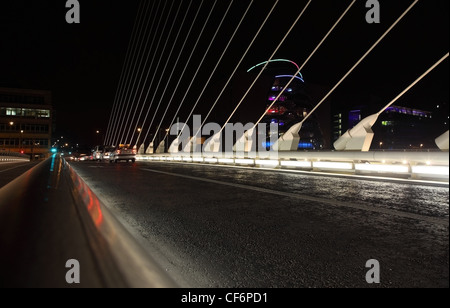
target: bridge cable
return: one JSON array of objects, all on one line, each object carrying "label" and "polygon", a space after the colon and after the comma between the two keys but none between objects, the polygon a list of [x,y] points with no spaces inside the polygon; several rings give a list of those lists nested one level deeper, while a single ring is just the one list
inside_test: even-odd
[{"label": "bridge cable", "polygon": [[[159,104],[161,104],[162,100],[164,97],[177,66],[185,47],[191,34],[193,28],[196,22],[202,7],[203,7],[204,1],[205,0],[202,0],[199,7],[198,8],[194,18],[187,35],[186,34],[185,40],[181,48],[176,61],[174,65],[173,66],[172,71],[169,78],[165,88],[162,96],[160,96],[160,100]],[[143,122],[142,128],[140,132],[139,133],[137,140],[140,140],[140,138],[145,126],[145,124],[150,113],[151,108],[148,108],[145,116]],[[148,97],[150,90],[150,88],[147,92],[145,100],[146,101]],[[146,137],[143,141],[144,144],[146,139]],[[151,127],[149,127],[150,131]]]},{"label": "bridge cable", "polygon": [[105,142],[108,140],[110,128],[112,124],[112,115],[114,114],[117,107],[117,101],[119,90],[122,84],[123,79],[126,66],[130,53],[132,44],[134,41],[135,36],[137,27],[138,20],[140,20],[141,13],[141,9],[144,1],[140,1],[137,14],[135,20],[131,35],[128,45],[126,54],[119,81],[116,92],[111,112],[106,131],[105,137],[104,144],[108,144]]},{"label": "bridge cable", "polygon": [[[163,48],[157,65],[154,70],[151,69],[153,66],[154,61],[159,49],[161,41],[165,33],[168,22],[170,17],[173,6],[176,3],[173,1],[168,13],[167,18],[159,39],[157,46],[153,55],[152,61],[149,68],[143,85],[141,89],[141,96],[143,92],[149,76],[151,71],[155,71],[154,72],[152,82],[149,87],[150,88],[152,87],[154,78],[159,68],[160,63],[163,56],[164,56],[164,52],[166,48],[179,13],[182,5],[182,1],[181,1],[175,16],[172,23],[169,34],[167,35],[166,42]],[[130,125],[128,125],[131,115],[131,111],[126,122],[124,128],[121,139],[127,142],[128,137],[131,127],[132,129],[133,123],[139,106],[140,98],[137,102],[137,105],[134,109],[134,114]],[[135,92],[133,99],[132,110],[136,99],[137,95],[139,91],[139,85]],[[148,53],[144,66],[145,68],[150,57],[150,53]],[[141,80],[142,80],[145,72],[146,71],[142,71]],[[125,133],[128,126],[128,131],[125,139]]]},{"label": "bridge cable", "polygon": [[[240,66],[250,50],[257,38],[269,19],[276,7],[279,1],[280,0],[277,0],[265,18],[263,22],[244,53],[236,66],[230,76],[225,85],[222,89],[221,92],[216,99],[202,123],[201,127],[205,124],[210,115],[225,91]],[[194,136],[198,134],[200,131],[199,129]]]},{"label": "bridge cable", "polygon": [[239,23],[235,29],[235,30],[228,42],[214,68],[202,91],[193,107],[184,124],[184,125],[180,131],[178,138],[181,134],[181,133],[185,128],[187,124],[194,112],[204,93],[208,87],[211,80],[222,61],[235,36],[240,28],[248,13],[254,1],[252,0],[243,15]]},{"label": "bridge cable", "polygon": [[[126,81],[122,89],[122,91],[119,97],[119,102],[121,106],[118,110],[112,128],[112,138],[110,142],[115,143],[119,140],[116,140],[118,135],[117,131],[119,127],[121,117],[124,112],[125,104],[124,95],[126,95],[130,83],[132,79],[134,74],[134,70],[135,64],[136,59],[139,57],[140,49],[145,37],[145,33],[147,32],[147,27],[144,25],[148,25],[152,15],[145,14],[149,16],[149,20],[143,23],[142,28],[139,34],[139,38],[133,54],[131,63],[129,65],[129,69],[127,74]],[[154,14],[157,15],[160,6],[159,4]],[[154,2],[152,10],[154,9]],[[142,29],[145,29],[143,33]]]},{"label": "bridge cable", "polygon": [[[169,126],[170,127],[173,125],[177,117],[180,110],[183,105],[188,94],[204,62],[204,61],[209,53],[210,49],[215,41],[216,38],[227,16],[232,5],[234,0],[232,0],[229,5],[214,35],[210,41],[210,43],[207,49],[204,54],[203,58],[194,75],[192,78],[189,86],[185,93],[185,94],[179,105],[177,110],[171,123]],[[159,129],[162,124],[162,120],[158,128]],[[253,2],[253,0],[250,2],[250,6]],[[247,11],[248,13],[248,8]]]},{"label": "bridge cable", "polygon": [[[158,132],[161,127],[162,124],[174,98],[179,86],[190,63],[192,57],[195,51],[207,25],[209,21],[213,11],[217,3],[217,0],[215,0],[213,5],[206,20],[202,29],[192,50],[188,60],[183,71],[174,90],[167,106],[165,112],[157,129],[153,139],[152,142],[154,142],[157,136]],[[146,140],[150,131],[150,129],[149,129],[144,139],[145,140]],[[153,119],[150,125],[150,127],[151,127],[155,118],[154,116]],[[203,63],[204,57],[201,64]]]},{"label": "bridge cable", "polygon": [[[162,51],[156,68],[154,72],[153,77],[148,88],[147,93],[149,93],[153,85],[154,81],[160,66],[161,61],[163,57],[166,53],[165,52],[177,19],[183,3],[183,1],[180,1],[180,5],[177,12],[170,30],[166,41]],[[133,123],[136,123],[133,133],[131,137],[130,144],[133,144],[134,137],[137,130],[138,130],[140,118],[144,109],[146,105],[147,97],[146,97],[142,104],[139,115],[137,120],[135,122],[135,116],[136,118],[138,108],[136,109],[127,134],[127,143],[130,134],[133,127]],[[162,71],[161,76],[164,76],[169,62],[174,50],[185,21],[187,18],[192,2],[191,0],[187,9],[181,25],[179,28],[177,36],[173,42],[171,50],[167,58],[166,63]],[[155,91],[155,96],[158,91],[160,85],[163,79],[159,77],[159,81]],[[138,101],[141,101],[145,89],[142,88]],[[144,84],[146,84],[150,75],[150,69],[147,73],[146,79]],[[149,108],[153,107],[151,103]]]},{"label": "bridge cable", "polygon": [[137,33],[140,26],[141,17],[143,17],[143,11],[145,6],[144,1],[141,1],[135,21],[130,39],[127,50],[122,70],[118,85],[112,110],[109,121],[108,127],[106,133],[105,140],[105,144],[108,144],[110,137],[111,131],[111,127],[113,124],[113,120],[115,116],[116,110],[118,107],[118,97],[120,92],[123,85],[125,73],[130,60],[133,47],[137,37]]},{"label": "bridge cable", "polygon": [[[418,2],[420,0],[415,0],[408,8],[374,44],[356,63],[344,76],[330,91],[313,109],[302,121],[303,124],[320,106],[339,86],[359,65],[375,48],[408,13]],[[275,104],[271,104],[262,117],[258,121],[255,126],[255,127],[262,121],[265,116],[273,106]],[[288,88],[295,78],[292,78],[282,91],[281,94]],[[281,95],[278,95],[277,100],[278,100]],[[299,71],[304,68],[302,66]]]},{"label": "bridge cable", "polygon": [[[124,111],[122,121],[121,119],[118,134],[118,141],[121,145],[123,142],[123,133],[126,128],[126,120],[132,112],[133,103],[132,105],[131,97],[133,94],[136,83],[138,79],[139,73],[141,70],[141,65],[146,53],[146,49],[142,47],[142,53],[139,60],[139,65],[137,65],[137,69],[136,73],[134,77],[133,84],[129,87],[128,92],[125,98],[126,101],[128,102],[127,107]],[[164,15],[168,2],[164,0],[164,5],[158,23],[158,25],[153,36],[154,39],[157,35],[160,32]],[[150,32],[147,38],[146,43],[147,43],[150,36]],[[171,10],[167,11],[168,17],[170,16],[170,11]],[[143,72],[147,67],[142,67]],[[147,54],[151,52],[150,49]],[[135,65],[138,63],[136,61]],[[142,80],[142,75],[140,77]],[[151,41],[154,42],[154,40]],[[147,68],[150,69],[152,68]]]},{"label": "bridge cable", "polygon": [[[122,90],[121,97],[120,95],[119,102],[121,103],[121,107],[118,111],[116,115],[115,122],[112,128],[112,139],[109,141],[115,145],[118,141],[118,135],[120,132],[120,128],[121,120],[124,115],[126,109],[125,102],[125,98],[129,91],[129,87],[135,73],[136,66],[136,62],[138,61],[142,45],[144,41],[146,35],[147,29],[148,23],[149,25],[151,19],[151,15],[148,15],[149,17],[147,22],[145,22],[143,28],[145,28],[143,34],[141,28],[140,38],[136,47],[133,55],[133,59],[130,64],[126,82]],[[158,1],[158,5],[155,11],[155,17],[157,16],[162,1]],[[153,25],[155,19],[154,17],[152,25]],[[153,8],[154,8],[155,3],[154,1]]]},{"label": "bridge cable", "polygon": [[379,115],[385,111],[390,107],[397,101],[405,94],[410,90],[418,83],[430,73],[438,66],[449,57],[449,53],[448,53],[438,61],[430,68],[416,80],[408,87],[403,91],[394,99],[379,112],[378,111],[378,115]]},{"label": "bridge cable", "polygon": [[279,44],[269,59],[255,79],[236,107],[227,120],[223,126],[220,132],[221,133],[232,118],[245,99],[260,77],[271,61],[275,56],[278,51],[284,43],[287,38],[295,27],[309,6],[311,4],[312,0],[310,0],[301,12]]}]

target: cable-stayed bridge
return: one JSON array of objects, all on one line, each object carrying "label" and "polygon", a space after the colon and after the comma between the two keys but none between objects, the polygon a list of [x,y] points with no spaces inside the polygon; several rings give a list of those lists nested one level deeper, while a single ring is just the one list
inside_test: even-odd
[{"label": "cable-stayed bridge", "polygon": [[[411,36],[405,25],[418,22],[425,1],[399,1],[379,24],[367,25],[365,1],[343,0],[326,10],[319,1],[280,1],[159,0],[141,2],[129,43],[103,145],[130,144],[137,153],[137,162],[120,164],[96,162],[71,162],[56,154],[40,165],[17,163],[24,158],[3,155],[5,164],[0,164],[0,260],[3,265],[0,286],[66,286],[67,263],[81,266],[81,287],[229,287],[233,288],[372,287],[448,287],[448,164],[448,128],[436,123],[438,133],[427,137],[434,146],[389,150],[376,143],[376,126],[386,114],[395,112],[435,121],[425,110],[397,106],[415,96],[422,85],[448,64],[448,49],[430,48],[429,57],[402,74],[402,82],[395,83],[367,116],[359,115],[351,127],[342,127],[342,131],[328,148],[321,148],[314,135],[325,122],[318,114],[326,105],[340,104],[332,99],[337,96],[350,99],[355,92],[348,83],[361,77],[366,67],[376,59],[383,68],[389,63],[382,46],[394,46],[409,56],[416,51],[402,49]],[[331,76],[319,94],[312,99],[301,89],[332,53],[342,60],[341,70],[325,72]],[[363,39],[347,29],[361,28],[371,28]],[[367,74],[359,85],[370,92],[372,79]],[[304,98],[303,104],[288,105],[294,94]],[[364,39],[365,43],[346,46],[342,42]],[[306,33],[313,24],[321,30]],[[398,73],[394,65],[386,75]],[[300,54],[295,46],[300,44],[304,52]],[[381,265],[374,270],[369,264]]]}]

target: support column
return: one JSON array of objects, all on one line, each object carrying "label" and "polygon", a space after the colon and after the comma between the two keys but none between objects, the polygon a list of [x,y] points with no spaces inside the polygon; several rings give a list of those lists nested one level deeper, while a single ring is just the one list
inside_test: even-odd
[{"label": "support column", "polygon": [[348,131],[335,142],[334,145],[335,149],[339,151],[356,151],[369,152],[373,139],[374,135],[372,127],[378,119],[379,114],[374,114],[364,119],[356,126],[352,129]]}]

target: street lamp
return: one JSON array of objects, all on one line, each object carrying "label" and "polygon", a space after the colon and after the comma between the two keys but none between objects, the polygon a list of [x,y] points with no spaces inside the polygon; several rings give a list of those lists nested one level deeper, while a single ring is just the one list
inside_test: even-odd
[{"label": "street lamp", "polygon": [[136,142],[136,146],[138,149],[139,151],[139,140],[141,135],[142,129],[143,128],[137,128],[138,136]]},{"label": "street lamp", "polygon": [[24,130],[21,130],[20,133],[19,145],[20,149],[19,149],[21,154],[23,154],[23,149],[22,151],[23,145],[23,136]]},{"label": "street lamp", "polygon": [[9,122],[11,134],[9,141],[8,148],[9,146],[9,152],[11,152],[11,151],[12,143],[11,145],[13,138],[12,131],[12,127],[14,124],[14,122]]},{"label": "street lamp", "polygon": [[169,147],[168,143],[169,141],[169,136],[170,128],[168,128],[164,131],[166,131],[166,138],[165,147],[165,151],[163,152],[168,152]]}]

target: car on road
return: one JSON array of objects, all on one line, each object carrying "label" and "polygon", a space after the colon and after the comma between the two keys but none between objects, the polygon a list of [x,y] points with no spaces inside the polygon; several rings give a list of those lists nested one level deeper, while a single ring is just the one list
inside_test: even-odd
[{"label": "car on road", "polygon": [[102,161],[109,161],[110,159],[111,154],[115,151],[115,147],[109,146],[105,146],[101,158]]},{"label": "car on road", "polygon": [[93,149],[92,153],[93,156],[93,160],[97,161],[101,161],[105,148],[104,146],[97,146]]},{"label": "car on road", "polygon": [[120,145],[116,147],[115,148],[111,153],[109,160],[110,163],[116,163],[120,161],[133,162],[133,164],[136,160],[137,149],[136,151],[136,149],[129,145]]}]

